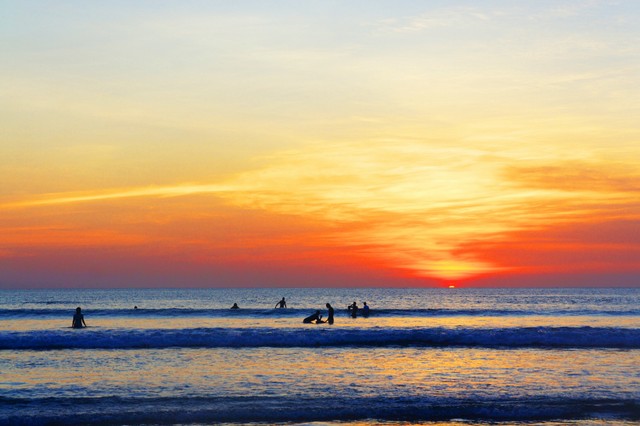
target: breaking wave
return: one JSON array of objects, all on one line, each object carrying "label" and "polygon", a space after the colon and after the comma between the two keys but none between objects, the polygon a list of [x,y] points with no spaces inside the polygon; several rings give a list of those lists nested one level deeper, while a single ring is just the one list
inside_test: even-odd
[{"label": "breaking wave", "polygon": [[474,399],[470,400],[441,397],[402,397],[370,398],[354,397],[347,400],[339,398],[259,397],[130,398],[107,397],[103,398],[74,398],[73,403],[60,398],[44,398],[25,401],[18,398],[0,398],[0,415],[3,407],[18,407],[18,411],[5,417],[9,424],[20,426],[43,425],[73,425],[168,424],[259,423],[284,423],[330,421],[346,421],[375,418],[379,420],[408,422],[462,419],[469,421],[512,421],[525,422],[564,419],[605,418],[614,425],[617,418],[633,421],[640,419],[640,407],[637,400],[571,398],[559,396],[519,398],[505,396],[488,399]]},{"label": "breaking wave", "polygon": [[305,328],[199,328],[177,329],[117,329],[89,328],[80,330],[66,329],[62,330],[0,331],[0,350],[107,349],[173,348],[178,347],[211,348],[294,347],[391,347],[398,346],[421,347],[445,347],[454,346],[497,348],[593,348],[640,349],[640,329],[596,327],[537,327],[503,328],[356,328],[352,329],[334,328],[324,325],[313,326]]}]

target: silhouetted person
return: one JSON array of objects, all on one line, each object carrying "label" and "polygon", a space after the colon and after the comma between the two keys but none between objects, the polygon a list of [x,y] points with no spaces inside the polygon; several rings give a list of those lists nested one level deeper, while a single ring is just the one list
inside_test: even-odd
[{"label": "silhouetted person", "polygon": [[77,306],[76,311],[76,312],[73,317],[72,324],[72,328],[81,328],[86,327],[86,325],[83,314],[81,312],[81,308]]},{"label": "silhouetted person", "polygon": [[232,307],[229,309],[239,309],[239,307],[237,303],[234,303]]},{"label": "silhouetted person", "polygon": [[363,302],[364,305],[362,309],[362,314],[364,317],[368,317],[369,315],[370,309],[368,305],[367,306],[367,302]]},{"label": "silhouetted person", "polygon": [[352,318],[356,318],[358,310],[358,307],[355,301],[354,300],[353,304],[348,307],[348,311],[350,312]]},{"label": "silhouetted person", "polygon": [[277,304],[276,302],[275,308],[285,308],[287,307],[285,299],[285,297],[283,297]]},{"label": "silhouetted person", "polygon": [[329,324],[333,324],[334,322],[334,308],[328,303],[326,303],[326,306],[328,310],[328,314],[327,321]]},{"label": "silhouetted person", "polygon": [[316,324],[323,323],[322,319],[322,315],[321,315],[319,310],[318,309],[315,313],[305,318],[304,317],[303,323],[311,323],[315,322]]}]

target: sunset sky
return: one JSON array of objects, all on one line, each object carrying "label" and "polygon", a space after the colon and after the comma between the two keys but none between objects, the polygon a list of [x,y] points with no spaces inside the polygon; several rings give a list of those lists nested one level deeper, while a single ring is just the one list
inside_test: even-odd
[{"label": "sunset sky", "polygon": [[640,2],[634,1],[134,1],[0,1],[0,288],[54,287],[417,286],[640,286]]}]

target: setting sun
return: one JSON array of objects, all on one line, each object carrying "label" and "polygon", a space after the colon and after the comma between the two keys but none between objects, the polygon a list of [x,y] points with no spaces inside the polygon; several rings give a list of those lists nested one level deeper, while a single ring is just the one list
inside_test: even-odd
[{"label": "setting sun", "polygon": [[629,425],[640,420],[640,2],[631,0],[453,1],[382,0],[174,1],[0,0],[0,388],[0,423],[23,425],[373,425]]},{"label": "setting sun", "polygon": [[[209,7],[197,15],[189,8],[131,6],[125,22],[97,7],[58,10],[59,19],[36,18],[30,6],[19,7],[3,28],[8,40],[0,106],[6,119],[0,149],[0,268],[3,286],[33,286],[52,276],[57,285],[146,285],[161,275],[163,286],[337,285],[437,286],[441,280],[464,279],[466,285],[638,285],[640,243],[631,237],[639,225],[638,189],[640,157],[636,61],[635,26],[613,7],[548,8],[529,4],[498,9],[469,7],[424,7],[408,2],[394,10],[341,6],[339,22],[301,5],[297,19],[284,8]],[[600,23],[583,30],[572,27],[574,20],[590,20],[597,9]]]}]

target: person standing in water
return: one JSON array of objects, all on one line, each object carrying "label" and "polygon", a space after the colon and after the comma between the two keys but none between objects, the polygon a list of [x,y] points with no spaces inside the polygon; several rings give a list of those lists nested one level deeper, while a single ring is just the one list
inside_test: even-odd
[{"label": "person standing in water", "polygon": [[353,304],[348,307],[348,311],[353,319],[357,317],[358,308],[359,309],[355,301],[354,300]]},{"label": "person standing in water", "polygon": [[370,309],[368,305],[367,306],[367,302],[363,302],[364,305],[362,309],[362,314],[364,317],[368,317],[369,315]]},{"label": "person standing in water", "polygon": [[327,323],[331,325],[332,324],[334,323],[334,308],[328,303],[326,303],[326,308],[327,306],[328,312]]},{"label": "person standing in water", "polygon": [[276,302],[275,308],[285,308],[287,307],[285,299],[285,297],[283,297],[277,304]]},{"label": "person standing in water", "polygon": [[81,308],[77,306],[76,311],[76,312],[73,317],[72,324],[72,328],[81,328],[86,327],[86,325],[83,314],[81,312]]}]

